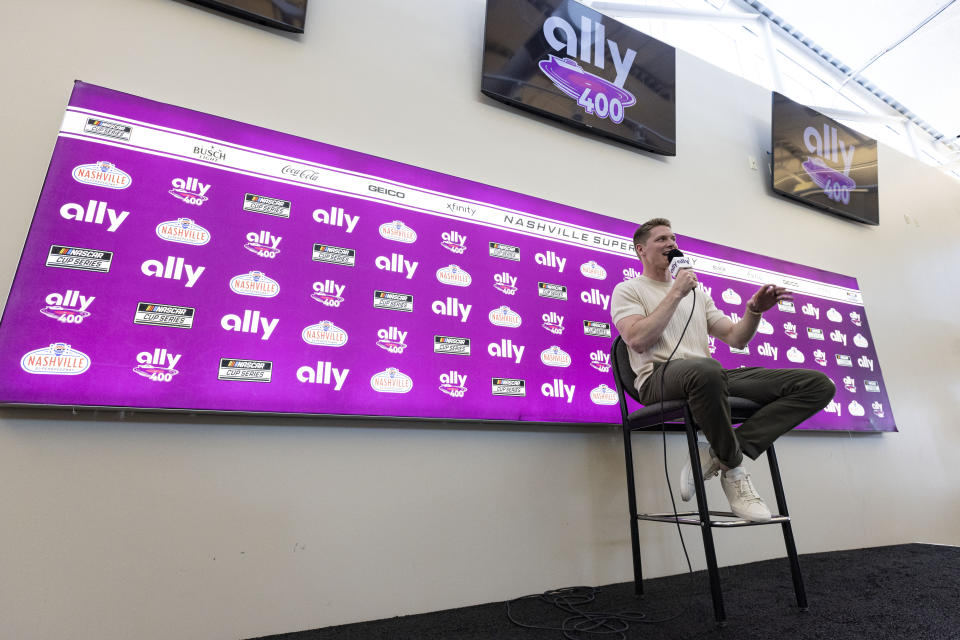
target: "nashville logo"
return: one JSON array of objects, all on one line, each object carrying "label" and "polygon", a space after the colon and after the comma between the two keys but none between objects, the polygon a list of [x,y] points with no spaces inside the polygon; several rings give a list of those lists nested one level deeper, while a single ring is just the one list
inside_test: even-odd
[{"label": "nashville logo", "polygon": [[521,257],[520,248],[515,246],[494,242],[489,242],[489,255],[492,257],[514,261],[520,261]]},{"label": "nashville logo", "polygon": [[441,246],[451,252],[462,255],[466,249],[465,244],[467,237],[455,231],[441,233]]},{"label": "nashville logo", "polygon": [[132,129],[130,126],[120,123],[91,118],[88,118],[84,127],[85,132],[105,137],[126,141],[130,140]]},{"label": "nashville logo", "polygon": [[517,278],[505,271],[494,275],[494,287],[503,293],[509,295],[515,295],[517,291]]},{"label": "nashville logo", "polygon": [[564,318],[555,312],[551,312],[547,314],[543,314],[541,318],[543,322],[542,327],[546,330],[555,335],[562,335],[565,328],[563,324]]},{"label": "nashville logo", "polygon": [[455,370],[451,370],[450,372],[440,375],[440,381],[439,390],[448,395],[455,398],[462,398],[467,391],[466,382],[467,374],[460,374]]},{"label": "nashville logo", "polygon": [[591,390],[589,394],[591,400],[594,404],[601,405],[616,405],[619,401],[616,391],[605,384],[602,384]]},{"label": "nashville logo", "polygon": [[194,223],[194,221],[188,218],[179,218],[175,221],[162,222],[156,226],[156,235],[163,240],[197,246],[202,246],[207,244],[211,238],[210,232],[204,228]]},{"label": "nashville logo", "polygon": [[413,380],[408,376],[395,367],[389,367],[383,371],[375,374],[371,377],[370,384],[375,391],[382,393],[397,393],[395,394],[407,393],[413,389]]},{"label": "nashville logo", "polygon": [[249,193],[245,193],[243,207],[244,211],[259,213],[285,218],[289,218],[291,214],[291,209],[292,205],[290,201],[259,195]]},{"label": "nashville logo", "polygon": [[226,381],[247,381],[265,383],[271,382],[272,372],[272,361],[265,361],[221,358],[219,368],[218,379]]},{"label": "nashville logo", "polygon": [[311,345],[322,346],[340,347],[346,344],[348,340],[348,336],[345,331],[328,320],[323,320],[316,324],[305,327],[302,331],[301,336],[304,342]]},{"label": "nashville logo", "polygon": [[580,265],[580,273],[584,276],[588,278],[600,280],[605,280],[607,276],[606,270],[594,260],[591,260]]},{"label": "nashville logo", "polygon": [[193,323],[195,314],[195,308],[180,306],[138,302],[134,320],[135,324],[162,326],[190,329]]},{"label": "nashville logo", "polygon": [[131,176],[118,168],[112,163],[104,161],[99,161],[95,163],[75,166],[71,174],[74,180],[80,183],[113,189],[127,189],[132,183]]},{"label": "nashville logo", "polygon": [[243,274],[232,277],[230,281],[230,288],[233,292],[244,295],[267,298],[275,297],[281,291],[278,283],[259,271],[252,271],[247,274]]},{"label": "nashville logo", "polygon": [[396,220],[391,222],[380,225],[379,230],[379,234],[385,239],[403,243],[411,244],[416,242],[417,238],[416,232],[401,221]]},{"label": "nashville logo", "polygon": [[377,346],[391,353],[398,354],[402,354],[407,345],[405,343],[405,338],[409,332],[399,330],[396,326],[391,326],[387,329],[379,329],[377,333],[378,339]]},{"label": "nashville logo", "polygon": [[857,417],[861,417],[865,415],[865,411],[864,407],[855,400],[854,400],[849,403],[847,407],[848,413],[852,416]]},{"label": "nashville logo", "polygon": [[312,299],[329,307],[339,307],[344,300],[343,295],[346,285],[339,285],[333,280],[326,280],[323,282],[314,282],[312,285],[313,292],[310,296]]},{"label": "nashville logo", "polygon": [[494,325],[499,326],[515,328],[521,326],[522,321],[521,316],[507,306],[503,305],[494,309],[489,312],[488,317],[489,321]]},{"label": "nashville logo", "polygon": [[608,373],[611,369],[610,354],[598,349],[590,354],[590,366],[602,373]]},{"label": "nashville logo", "polygon": [[100,272],[104,273],[109,272],[112,262],[113,252],[87,249],[76,247],[71,247],[56,245],[52,245],[46,259],[46,266]]},{"label": "nashville logo", "polygon": [[541,362],[545,365],[555,367],[569,367],[572,363],[572,359],[570,355],[557,346],[551,346],[541,352],[540,356]]},{"label": "nashville logo", "polygon": [[179,371],[175,368],[182,355],[169,353],[165,348],[155,348],[152,352],[148,351],[138,353],[136,357],[138,365],[132,369],[133,372],[152,381],[159,382],[170,382]]},{"label": "nashville logo", "polygon": [[173,188],[168,191],[169,194],[187,204],[196,206],[200,206],[208,200],[207,193],[212,185],[201,183],[198,178],[189,177],[187,178],[177,178],[173,179],[171,185]]},{"label": "nashville logo", "polygon": [[21,368],[28,373],[48,375],[80,375],[89,369],[91,362],[89,357],[78,350],[71,348],[71,345],[62,342],[58,342],[45,347],[33,350],[23,355],[20,364]]},{"label": "nashville logo", "polygon": [[95,300],[95,296],[84,296],[78,291],[68,289],[65,294],[53,293],[46,296],[45,300],[46,306],[40,309],[41,313],[62,323],[73,324],[80,324],[92,314],[87,310],[90,305]]},{"label": "nashville logo", "polygon": [[245,249],[261,257],[272,259],[276,257],[280,252],[278,246],[283,237],[273,235],[268,231],[262,229],[259,233],[255,232],[246,233],[247,242],[243,245]]},{"label": "nashville logo", "polygon": [[472,278],[469,273],[456,265],[452,264],[437,270],[436,275],[437,279],[440,283],[453,286],[464,287],[469,286],[472,282]]}]

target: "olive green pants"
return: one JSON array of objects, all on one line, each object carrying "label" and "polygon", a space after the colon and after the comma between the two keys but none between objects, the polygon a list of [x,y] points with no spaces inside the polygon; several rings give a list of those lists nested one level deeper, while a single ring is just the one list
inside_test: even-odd
[{"label": "olive green pants", "polygon": [[[802,369],[769,369],[761,367],[723,369],[720,363],[712,358],[688,358],[671,361],[664,372],[664,363],[657,363],[653,372],[642,385],[639,394],[644,405],[651,406],[661,400],[661,380],[664,400],[686,399],[693,417],[721,462],[731,468],[741,464],[744,453],[755,460],[780,436],[824,408],[834,398],[835,386],[826,375],[818,371]],[[764,406],[735,430],[732,426],[728,396],[743,397]]]}]

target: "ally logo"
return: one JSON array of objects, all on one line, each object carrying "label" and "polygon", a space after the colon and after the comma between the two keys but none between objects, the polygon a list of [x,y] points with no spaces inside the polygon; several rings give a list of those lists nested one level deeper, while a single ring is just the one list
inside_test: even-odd
[{"label": "ally logo", "polygon": [[383,393],[406,393],[413,389],[413,380],[408,376],[395,367],[388,367],[387,369],[373,375],[370,381],[371,386],[375,391]]},{"label": "ally logo", "polygon": [[[622,88],[637,54],[634,50],[627,48],[622,57],[617,42],[605,38],[605,28],[601,21],[595,24],[586,16],[581,17],[581,41],[578,48],[578,37],[574,26],[560,16],[552,16],[544,21],[542,30],[548,44],[557,52],[565,51],[567,57],[562,58],[549,54],[548,59],[539,62],[540,69],[561,91],[573,99],[589,114],[594,114],[600,118],[608,118],[617,125],[624,120],[624,109],[637,101],[631,93]],[[608,49],[616,74],[613,83],[584,70],[573,58],[578,56],[582,61],[602,69],[605,65],[606,55],[605,44]],[[590,41],[592,34],[593,46]]]},{"label": "ally logo", "polygon": [[156,348],[151,351],[139,352],[136,357],[138,365],[131,370],[135,373],[154,382],[170,382],[179,371],[175,368],[183,354],[171,354],[164,348]]},{"label": "ally logo", "polygon": [[211,238],[210,232],[202,226],[198,225],[190,218],[179,218],[175,221],[168,221],[158,224],[155,231],[157,236],[163,240],[196,246],[202,246],[207,244]]},{"label": "ally logo", "polygon": [[455,398],[462,398],[467,391],[466,382],[467,374],[460,374],[458,371],[452,370],[450,372],[440,375],[440,381],[439,390],[448,395]]},{"label": "ally logo", "polygon": [[25,372],[33,374],[56,375],[80,375],[89,369],[91,362],[89,356],[63,342],[57,342],[41,348],[30,351],[22,356],[20,366]]},{"label": "ally logo", "polygon": [[348,340],[348,335],[346,331],[339,327],[329,320],[323,320],[316,324],[305,327],[302,331],[301,338],[308,344],[319,346],[323,346],[340,347],[346,344]]},{"label": "ally logo", "polygon": [[187,178],[174,178],[171,183],[172,188],[167,192],[171,195],[187,204],[200,206],[208,200],[207,193],[211,185],[201,183],[198,178],[189,177]]},{"label": "ally logo", "polygon": [[95,163],[76,166],[71,173],[74,180],[80,183],[113,189],[127,189],[132,183],[132,177],[111,163],[104,161],[99,161]]},{"label": "ally logo", "polygon": [[608,373],[611,369],[610,354],[598,349],[590,354],[590,366],[603,373]]},{"label": "ally logo", "polygon": [[408,333],[407,331],[402,331],[395,326],[391,326],[387,329],[379,329],[377,332],[378,341],[376,342],[377,346],[391,353],[402,354],[406,346],[405,339]]},{"label": "ally logo", "polygon": [[68,289],[64,294],[52,293],[45,297],[46,306],[40,309],[42,314],[63,323],[72,324],[80,324],[92,314],[86,309],[95,301],[95,296],[82,296],[79,291]]},{"label": "ally logo", "polygon": [[467,237],[455,231],[441,233],[441,246],[451,252],[461,255],[465,252],[466,248],[465,244],[467,239]]},{"label": "ally logo", "polygon": [[415,243],[417,239],[417,235],[414,230],[401,221],[396,220],[391,222],[380,225],[379,230],[380,235],[385,239],[410,244]]},{"label": "ally logo", "polygon": [[344,301],[343,294],[347,285],[339,285],[333,280],[328,280],[321,282],[314,282],[312,285],[313,293],[309,294],[312,299],[329,307],[339,307]]},{"label": "ally logo", "polygon": [[245,249],[261,257],[273,259],[280,253],[279,244],[283,238],[279,236],[275,236],[267,230],[262,230],[258,232],[251,232],[246,234],[246,243],[243,245]]},{"label": "ally logo", "polygon": [[[857,187],[856,183],[849,175],[855,152],[855,145],[847,145],[839,138],[837,129],[824,123],[822,137],[819,130],[811,126],[806,127],[803,134],[804,143],[808,151],[816,156],[809,156],[801,165],[811,179],[829,199],[846,204],[850,203],[850,193]],[[826,164],[824,157],[837,164],[841,159],[838,155],[838,148],[842,157],[844,167],[842,173]]]}]

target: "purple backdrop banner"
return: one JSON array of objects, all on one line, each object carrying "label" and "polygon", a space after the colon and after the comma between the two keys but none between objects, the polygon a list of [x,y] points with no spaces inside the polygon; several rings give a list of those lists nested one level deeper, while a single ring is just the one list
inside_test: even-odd
[{"label": "purple backdrop banner", "polygon": [[[581,423],[619,423],[611,364],[610,293],[617,282],[638,275],[629,240],[635,224],[473,182],[77,82],[69,104],[0,327],[1,403],[19,404]],[[745,354],[716,342],[714,355],[726,366],[806,367],[825,371],[838,386],[835,402],[804,425],[804,429],[896,430],[856,279],[681,236],[680,245],[694,260],[703,288],[724,312],[734,317],[761,283],[774,282],[795,290],[795,304],[769,311]]]}]

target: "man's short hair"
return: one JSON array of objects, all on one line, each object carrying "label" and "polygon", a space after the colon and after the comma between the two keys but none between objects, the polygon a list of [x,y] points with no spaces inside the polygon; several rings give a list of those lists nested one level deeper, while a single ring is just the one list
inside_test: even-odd
[{"label": "man's short hair", "polygon": [[653,228],[659,226],[663,226],[672,227],[671,223],[668,219],[657,217],[649,220],[638,227],[633,236],[633,245],[635,246],[646,242]]}]

